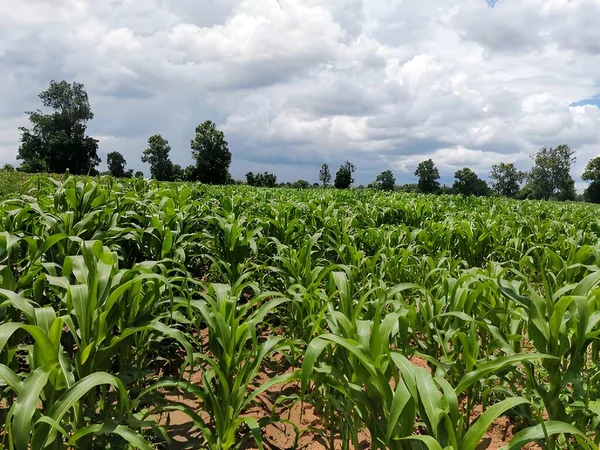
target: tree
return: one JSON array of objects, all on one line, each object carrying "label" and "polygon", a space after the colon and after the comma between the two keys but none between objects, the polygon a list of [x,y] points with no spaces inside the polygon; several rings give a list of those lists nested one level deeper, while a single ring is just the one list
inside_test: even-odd
[{"label": "tree", "polygon": [[173,165],[169,157],[169,155],[171,148],[167,140],[166,140],[159,134],[151,136],[148,140],[148,148],[144,150],[141,160],[145,163],[150,163],[150,172],[153,179],[160,181],[172,181]]},{"label": "tree", "polygon": [[184,175],[185,177],[184,169],[178,164],[173,164],[172,169],[171,181],[184,181]]},{"label": "tree", "polygon": [[198,181],[208,184],[227,184],[230,178],[228,170],[231,163],[231,154],[228,148],[228,144],[224,137],[224,133],[218,130],[213,122],[209,120],[197,126],[195,132],[195,136],[191,141],[192,155],[196,162]]},{"label": "tree", "polygon": [[437,193],[440,187],[439,180],[440,176],[439,171],[432,160],[428,159],[419,163],[414,173],[415,175],[419,177],[418,183],[419,191],[423,193]]},{"label": "tree", "polygon": [[453,191],[458,194],[480,196],[484,196],[489,194],[489,189],[485,181],[479,178],[476,173],[469,168],[464,168],[455,172],[455,176],[456,180],[453,185]]},{"label": "tree", "polygon": [[10,165],[12,164],[5,163],[0,170],[9,172],[13,172],[15,171],[14,166]]},{"label": "tree", "polygon": [[571,165],[576,161],[573,150],[565,143],[554,148],[542,148],[536,153],[531,155],[535,162],[535,164],[528,175],[528,184],[533,192],[534,198],[543,199],[555,198],[559,200],[573,200],[576,194],[574,181],[570,174]]},{"label": "tree", "polygon": [[307,189],[311,187],[309,182],[305,180],[299,180],[292,184],[292,186],[293,188],[298,189]]},{"label": "tree", "polygon": [[189,165],[184,169],[183,170],[183,174],[182,176],[184,181],[193,182],[193,181],[197,181],[198,178],[197,173],[197,167],[194,165]]},{"label": "tree", "polygon": [[584,197],[586,201],[594,203],[600,203],[600,157],[596,157],[589,161],[581,177],[585,181],[591,182],[584,192]]},{"label": "tree", "polygon": [[114,177],[120,178],[125,177],[126,171],[125,172],[126,161],[122,154],[116,151],[107,153],[107,163],[110,175]]},{"label": "tree", "polygon": [[385,170],[381,174],[377,176],[374,187],[381,190],[389,191],[393,191],[395,187],[395,183],[396,181],[394,176],[391,170]]},{"label": "tree", "polygon": [[136,171],[134,176],[136,177],[134,178],[144,178],[144,173],[141,171]]},{"label": "tree", "polygon": [[252,172],[248,172],[246,175],[246,182],[249,186],[260,187],[275,187],[277,184],[277,177],[275,174],[269,173],[265,171],[263,174],[259,173],[255,174]]},{"label": "tree", "polygon": [[87,122],[94,117],[91,111],[88,97],[83,84],[75,82],[71,84],[65,81],[57,82],[52,80],[48,89],[38,94],[44,107],[53,109],[54,113],[46,114],[39,110],[26,112],[33,128],[20,127],[21,135],[17,158],[23,162],[19,170],[27,172],[41,172],[64,173],[68,170],[71,174],[78,174],[97,173],[96,167],[101,161],[97,154],[98,148],[98,141],[86,135]]},{"label": "tree", "polygon": [[340,189],[346,189],[350,187],[354,181],[351,175],[355,172],[356,168],[350,161],[346,161],[340,168],[336,174],[335,178],[334,183],[335,188]]},{"label": "tree", "polygon": [[494,180],[491,184],[493,189],[497,195],[513,198],[516,197],[520,189],[520,183],[524,180],[525,174],[516,168],[513,163],[506,164],[501,162],[501,163],[492,166],[492,170],[489,177]]},{"label": "tree", "polygon": [[324,188],[328,186],[331,180],[331,176],[328,164],[324,163],[321,167],[319,174],[319,180],[321,181],[322,185]]}]

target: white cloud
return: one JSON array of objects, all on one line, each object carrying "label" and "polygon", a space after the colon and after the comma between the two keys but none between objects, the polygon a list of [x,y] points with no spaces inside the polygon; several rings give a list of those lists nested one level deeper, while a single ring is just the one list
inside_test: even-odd
[{"label": "white cloud", "polygon": [[504,1],[489,9],[484,0],[428,0],[414,1],[362,0],[114,0],[96,3],[82,0],[33,0],[0,4],[0,160],[13,162],[18,144],[17,126],[27,124],[23,111],[40,107],[37,95],[52,78],[84,82],[96,117],[90,125],[90,132],[101,139],[101,152],[120,150],[134,169],[144,168],[139,159],[148,136],[159,132],[172,143],[174,161],[184,165],[190,160],[189,141],[197,124],[210,118],[225,130],[233,155],[232,173],[240,179],[248,168],[279,171],[279,179],[290,180],[300,177],[316,180],[320,164],[328,161],[333,168],[348,158],[358,166],[357,182],[368,183],[381,171],[393,167],[400,182],[412,182],[412,172],[420,160],[432,157],[446,176],[463,166],[470,166],[483,177],[497,161],[514,162],[524,170],[531,164],[527,155],[538,147],[568,143],[577,151],[578,161],[572,173],[577,177],[599,144],[600,110],[594,106],[570,106],[572,102],[597,95],[600,76],[600,30],[593,19],[600,15],[598,0],[552,0]]}]

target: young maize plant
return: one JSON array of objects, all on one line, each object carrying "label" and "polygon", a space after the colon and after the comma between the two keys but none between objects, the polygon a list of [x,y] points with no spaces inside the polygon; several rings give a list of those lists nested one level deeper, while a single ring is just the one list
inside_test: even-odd
[{"label": "young maize plant", "polygon": [[[507,422],[511,437],[502,442],[505,450],[520,449],[533,442],[544,449],[598,449],[600,438],[599,340],[600,306],[600,222],[592,205],[379,192],[374,190],[268,189],[122,179],[18,174],[20,178],[0,179],[0,447],[12,450],[175,448],[171,419],[177,413],[186,418],[195,448],[219,449],[265,448],[275,429],[295,430],[285,448],[295,448],[302,438],[331,449],[367,448],[409,450],[476,450],[482,447],[488,428]],[[294,408],[311,408],[317,419],[308,425],[290,415]]]}]

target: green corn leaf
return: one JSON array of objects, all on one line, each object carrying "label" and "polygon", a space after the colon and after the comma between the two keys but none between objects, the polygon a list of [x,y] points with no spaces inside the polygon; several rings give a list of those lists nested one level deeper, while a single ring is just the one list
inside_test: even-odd
[{"label": "green corn leaf", "polygon": [[29,449],[30,435],[34,420],[34,416],[41,393],[48,380],[49,372],[40,367],[30,374],[25,379],[15,405],[14,416],[14,420],[12,426],[12,432],[16,450],[25,450]]}]

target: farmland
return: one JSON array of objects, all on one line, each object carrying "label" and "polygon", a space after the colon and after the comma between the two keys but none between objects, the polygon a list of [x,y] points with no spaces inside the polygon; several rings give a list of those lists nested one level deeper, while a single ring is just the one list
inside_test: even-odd
[{"label": "farmland", "polygon": [[[0,445],[5,449],[174,448],[171,418],[184,415],[196,449],[274,448],[267,431],[282,425],[294,432],[288,447],[299,447],[304,435],[326,448],[436,449],[473,450],[485,448],[487,431],[501,420],[511,427],[506,449],[520,449],[535,441],[538,449],[597,449],[600,419],[598,358],[600,345],[600,221],[594,208],[579,204],[375,192],[370,190],[270,189],[98,178],[68,177],[60,181],[40,175],[23,184],[21,193],[4,193],[0,207]],[[319,419],[308,426],[292,422],[288,413],[299,406]]]}]

